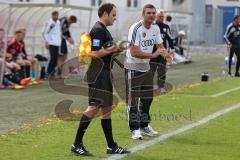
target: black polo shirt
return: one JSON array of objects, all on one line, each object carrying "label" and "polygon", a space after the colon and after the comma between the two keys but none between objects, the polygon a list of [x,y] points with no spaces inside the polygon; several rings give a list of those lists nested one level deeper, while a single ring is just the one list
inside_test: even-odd
[{"label": "black polo shirt", "polygon": [[[110,33],[107,29],[105,25],[98,21],[93,27],[90,32],[90,34],[92,41],[92,51],[96,51],[101,49],[103,46],[105,44],[110,41],[113,41],[113,39]],[[111,62],[112,56],[111,54],[100,58],[93,58],[91,65],[93,67],[99,67],[100,63],[99,65],[100,62],[102,66],[103,64],[103,69],[105,69],[110,70],[112,66]]]}]

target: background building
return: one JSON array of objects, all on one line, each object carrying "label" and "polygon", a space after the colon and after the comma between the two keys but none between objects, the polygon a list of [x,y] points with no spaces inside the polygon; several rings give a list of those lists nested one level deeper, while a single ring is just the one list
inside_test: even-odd
[{"label": "background building", "polygon": [[240,1],[238,0],[206,0],[206,4],[205,8],[206,16],[205,26],[206,30],[205,34],[206,42],[209,43],[224,43],[223,36],[223,35],[225,32],[227,25],[231,22],[234,15],[240,14]]},{"label": "background building", "polygon": [[[192,44],[207,44],[224,43],[223,39],[223,35],[225,31],[226,27],[231,21],[233,16],[240,13],[240,5],[239,0],[172,0],[107,0],[7,0],[0,0],[10,3],[23,3],[21,4],[30,3],[46,3],[63,4],[75,6],[79,6],[90,7],[92,11],[92,16],[80,13],[76,13],[80,20],[80,25],[87,24],[90,18],[90,27],[98,19],[97,14],[97,9],[99,5],[103,2],[111,2],[115,4],[118,8],[117,22],[110,28],[115,38],[120,39],[118,40],[126,39],[129,27],[136,21],[141,19],[141,11],[143,6],[148,3],[152,3],[154,5],[159,9],[164,9],[167,13],[173,17],[172,29],[175,36],[179,30],[184,30],[187,34],[187,41]],[[86,26],[82,27],[86,30]],[[50,15],[47,16],[50,18]],[[78,38],[79,36],[74,37]]]}]

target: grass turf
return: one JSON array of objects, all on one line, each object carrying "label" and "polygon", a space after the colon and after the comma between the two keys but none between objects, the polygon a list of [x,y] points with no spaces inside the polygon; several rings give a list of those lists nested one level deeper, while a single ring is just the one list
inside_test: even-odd
[{"label": "grass turf", "polygon": [[240,110],[236,110],[211,121],[207,124],[191,130],[179,135],[172,137],[166,141],[156,145],[150,147],[145,150],[128,156],[122,159],[127,160],[139,160],[137,159],[145,160],[149,159],[154,160],[177,160],[181,159],[188,160],[204,160],[208,159],[215,160],[235,160],[239,159],[240,155],[239,151],[240,149],[240,139],[239,135],[240,129],[239,122],[240,124]]},{"label": "grass turf", "polygon": [[[228,78],[224,79],[220,79],[207,83],[191,85],[176,90],[169,94],[164,96],[156,97],[153,103],[151,110],[153,120],[151,125],[162,134],[179,127],[197,120],[205,116],[221,109],[237,103],[239,103],[239,95],[240,91],[235,91],[223,96],[215,98],[210,97],[210,95],[230,89],[240,85],[239,79],[235,78]],[[73,141],[79,122],[75,121],[57,121],[46,125],[28,129],[18,133],[14,133],[7,135],[2,135],[0,141],[0,154],[2,159],[29,159],[30,156],[33,160],[44,159],[79,159],[79,158],[70,153],[70,146]],[[124,105],[122,105],[113,111],[113,126],[114,136],[117,142],[122,146],[131,147],[137,144],[141,143],[141,141],[133,141],[130,137],[130,133],[127,126],[126,109]],[[98,159],[108,157],[105,153],[106,145],[100,123],[99,119],[94,119],[89,128],[85,137],[84,141],[87,147],[96,156],[86,159]],[[142,142],[146,141],[150,138],[146,137]],[[155,157],[152,158],[158,159],[158,153]],[[222,127],[219,123],[216,127]],[[153,153],[159,151],[153,149]],[[185,155],[190,157],[191,160],[191,155]],[[166,151],[166,157],[168,156]],[[134,159],[134,154],[132,158]]]},{"label": "grass turf", "polygon": [[[81,106],[87,106],[87,99],[86,97],[70,95],[58,93],[52,90],[46,81],[44,85],[36,86],[30,86],[23,90],[18,91],[14,90],[0,90],[0,134],[2,134],[13,130],[22,128],[22,126],[27,125],[38,124],[40,119],[53,113],[56,105],[60,101],[68,99],[73,100],[72,109]],[[210,75],[210,80],[217,76],[220,76],[222,70],[226,67],[224,63],[224,55],[194,55],[193,58],[193,63],[185,65],[185,64],[176,65],[172,66],[168,73],[167,80],[174,86],[186,84],[200,81],[200,76],[203,71],[208,71]],[[125,94],[124,87],[123,88],[120,83],[121,94]],[[118,79],[117,75],[124,75],[124,73],[117,73],[115,79],[116,82]],[[114,69],[115,73],[120,69]],[[75,82],[76,85],[80,82]]]}]

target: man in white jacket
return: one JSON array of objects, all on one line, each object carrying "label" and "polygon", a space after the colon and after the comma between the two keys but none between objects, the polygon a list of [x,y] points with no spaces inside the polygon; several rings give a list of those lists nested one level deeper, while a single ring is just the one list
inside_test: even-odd
[{"label": "man in white jacket", "polygon": [[[128,108],[128,121],[130,130],[132,133],[132,139],[142,139],[142,134],[149,136],[155,136],[159,133],[150,126],[151,117],[150,119],[150,108],[153,98],[153,91],[152,72],[150,69],[150,59],[155,58],[161,55],[167,60],[172,56],[165,50],[161,36],[159,27],[157,25],[153,25],[156,15],[156,9],[152,4],[148,4],[144,6],[142,14],[143,20],[140,21],[131,26],[128,36],[128,40],[131,45],[126,54],[126,58],[124,66],[126,70],[126,93]],[[153,48],[156,44],[156,50],[153,54]]]},{"label": "man in white jacket", "polygon": [[47,74],[50,75],[55,73],[55,67],[57,66],[57,62],[59,54],[59,52],[61,41],[61,30],[59,18],[59,14],[57,11],[53,11],[55,12],[52,12],[52,17],[45,25],[43,29],[43,38],[45,42],[45,46],[47,50],[48,49],[50,54],[50,58],[47,70]]}]

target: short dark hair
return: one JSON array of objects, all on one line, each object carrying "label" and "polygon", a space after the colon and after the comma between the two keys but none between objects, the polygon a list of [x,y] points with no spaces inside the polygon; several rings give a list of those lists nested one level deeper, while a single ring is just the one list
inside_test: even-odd
[{"label": "short dark hair", "polygon": [[105,12],[109,15],[114,7],[115,8],[117,7],[112,3],[104,3],[102,4],[101,4],[98,10],[98,15],[100,19],[103,15],[104,13]]},{"label": "short dark hair", "polygon": [[6,31],[2,28],[0,28],[0,32],[4,32]]},{"label": "short dark hair", "polygon": [[234,16],[233,20],[235,21],[236,19],[240,18],[240,15],[235,15],[237,16]]},{"label": "short dark hair", "polygon": [[76,23],[77,21],[77,17],[73,15],[72,15],[69,17],[72,23]]},{"label": "short dark hair", "polygon": [[17,30],[13,33],[16,34],[23,33],[23,31],[19,29],[20,30]]},{"label": "short dark hair", "polygon": [[153,9],[157,9],[156,8],[154,5],[150,4],[146,4],[143,8],[142,13],[144,13],[147,8]]},{"label": "short dark hair", "polygon": [[169,14],[168,16],[167,14],[166,21],[171,22],[172,20],[172,18]]},{"label": "short dark hair", "polygon": [[59,12],[57,11],[53,11],[52,14],[52,16],[57,15],[59,15]]}]

